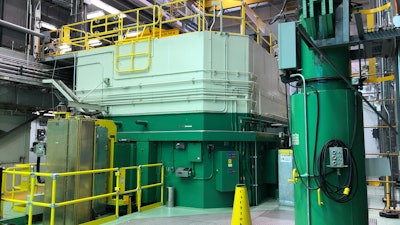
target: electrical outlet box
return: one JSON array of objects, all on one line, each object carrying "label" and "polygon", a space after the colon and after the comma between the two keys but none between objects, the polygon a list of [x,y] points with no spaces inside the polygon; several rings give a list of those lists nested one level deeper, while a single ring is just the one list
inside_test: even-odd
[{"label": "electrical outlet box", "polygon": [[344,163],[343,148],[341,147],[330,147],[329,150],[330,159],[330,163],[329,167],[338,168],[342,168],[346,167]]},{"label": "electrical outlet box", "polygon": [[298,67],[297,52],[297,48],[296,23],[294,22],[287,22],[285,23],[280,23],[278,26],[278,31],[279,33],[278,38],[279,48],[278,59],[279,69],[283,70],[284,69],[297,69]]}]

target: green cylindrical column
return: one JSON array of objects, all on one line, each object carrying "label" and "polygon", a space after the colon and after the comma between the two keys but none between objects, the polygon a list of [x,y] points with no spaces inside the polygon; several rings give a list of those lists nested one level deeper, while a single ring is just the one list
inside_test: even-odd
[{"label": "green cylindrical column", "polygon": [[[355,94],[332,68],[316,54],[302,44],[302,74],[306,80],[307,106],[304,105],[304,98],[303,89],[291,96],[291,123],[292,141],[294,153],[294,165],[301,177],[294,186],[295,200],[295,225],[335,225],[339,224],[354,225],[363,225],[368,224],[368,218],[364,153],[363,119],[361,98]],[[323,148],[331,140],[340,140],[349,148],[354,158],[357,176],[351,177],[353,185],[350,190],[351,199],[343,204],[330,199],[322,189],[319,197],[317,189],[321,187],[321,181],[317,182],[321,177],[318,171],[318,159]],[[341,73],[350,77],[349,62],[349,48],[326,49],[327,54],[332,62],[340,69]],[[326,180],[333,184],[343,184],[350,173],[349,167],[334,169],[326,167],[327,172]],[[325,161],[325,165],[329,165],[329,151]],[[338,193],[342,193],[346,185],[337,189]],[[306,121],[303,113],[307,114]],[[308,143],[308,155],[306,147]]]}]

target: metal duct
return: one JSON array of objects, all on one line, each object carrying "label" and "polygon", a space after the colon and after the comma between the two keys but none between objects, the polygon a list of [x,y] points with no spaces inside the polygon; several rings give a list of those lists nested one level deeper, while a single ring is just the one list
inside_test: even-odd
[{"label": "metal duct", "polygon": [[17,31],[24,33],[30,34],[41,38],[45,38],[45,35],[42,34],[18,25],[0,19],[0,26],[1,26]]}]

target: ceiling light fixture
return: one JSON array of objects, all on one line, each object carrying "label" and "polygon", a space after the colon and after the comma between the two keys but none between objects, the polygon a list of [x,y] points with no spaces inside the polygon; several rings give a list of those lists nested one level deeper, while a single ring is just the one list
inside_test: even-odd
[{"label": "ceiling light fixture", "polygon": [[121,11],[103,2],[99,0],[86,0],[84,1],[88,4],[91,4],[101,9],[102,9],[111,14],[117,14],[121,12]]},{"label": "ceiling light fixture", "polygon": [[89,19],[91,19],[103,16],[106,14],[101,10],[97,10],[99,11],[94,11],[87,14],[86,18]]},{"label": "ceiling light fixture", "polygon": [[40,24],[41,28],[45,28],[49,30],[57,30],[57,27],[56,26],[43,21],[41,21]]},{"label": "ceiling light fixture", "polygon": [[102,42],[100,40],[96,39],[91,39],[88,41],[89,42],[87,43],[93,47],[102,45]]}]

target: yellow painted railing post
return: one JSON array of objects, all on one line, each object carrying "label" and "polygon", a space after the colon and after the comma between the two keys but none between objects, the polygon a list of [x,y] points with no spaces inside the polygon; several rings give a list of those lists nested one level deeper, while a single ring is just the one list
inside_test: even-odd
[{"label": "yellow painted railing post", "polygon": [[119,215],[119,200],[120,184],[120,171],[118,168],[116,172],[115,171],[116,181],[116,188],[115,186],[116,196],[115,215],[118,219]]},{"label": "yellow painted railing post", "polygon": [[[12,175],[12,179],[11,194],[11,199],[14,199],[15,197],[15,191],[16,179],[16,175],[18,174],[13,173]],[[15,204],[16,203],[12,202],[12,208],[14,208]],[[16,169],[16,168],[14,168],[13,170],[15,173]]]},{"label": "yellow painted railing post", "polygon": [[4,205],[4,201],[2,199],[6,189],[6,174],[4,173],[3,172],[4,169],[2,167],[0,168],[2,179],[2,184],[0,188],[0,200],[1,198],[0,205],[0,218],[4,217],[3,216]]},{"label": "yellow painted railing post", "polygon": [[51,203],[50,207],[51,207],[50,221],[50,225],[54,225],[55,221],[55,216],[56,198],[56,183],[57,174],[52,174],[51,179],[52,177],[52,188],[51,199]]},{"label": "yellow painted railing post", "polygon": [[162,183],[161,188],[161,196],[160,199],[161,197],[160,201],[162,206],[164,203],[164,166],[161,166],[161,185]]},{"label": "yellow painted railing post", "polygon": [[245,3],[242,3],[241,8],[241,27],[240,31],[242,35],[245,35],[246,33],[246,22],[245,20],[246,16],[245,7]]},{"label": "yellow painted railing post", "polygon": [[141,170],[142,166],[140,164],[137,169],[137,193],[136,202],[139,213],[141,210],[141,199],[142,195],[141,197],[142,192],[141,185]]},{"label": "yellow painted railing post", "polygon": [[29,209],[28,218],[28,225],[32,225],[32,221],[33,205],[32,203],[34,198],[35,180],[35,173],[33,172],[31,172],[30,183],[30,195],[28,205]]}]

